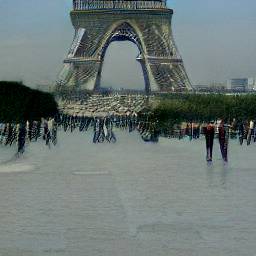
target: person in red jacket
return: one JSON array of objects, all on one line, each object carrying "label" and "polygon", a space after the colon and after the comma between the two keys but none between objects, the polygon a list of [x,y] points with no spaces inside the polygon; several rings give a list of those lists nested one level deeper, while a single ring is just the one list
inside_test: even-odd
[{"label": "person in red jacket", "polygon": [[213,142],[214,142],[215,129],[214,122],[209,122],[211,123],[208,123],[205,129],[206,148],[207,155],[206,158],[207,161],[210,162],[212,161]]}]

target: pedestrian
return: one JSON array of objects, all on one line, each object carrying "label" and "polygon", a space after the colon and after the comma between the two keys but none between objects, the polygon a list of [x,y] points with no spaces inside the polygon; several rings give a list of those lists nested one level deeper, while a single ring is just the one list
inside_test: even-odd
[{"label": "pedestrian", "polygon": [[206,148],[206,152],[207,152],[206,158],[207,162],[211,162],[212,160],[213,143],[214,142],[215,128],[214,123],[213,121],[208,123],[205,129]]},{"label": "pedestrian", "polygon": [[254,127],[254,122],[252,119],[249,123],[249,127],[247,137],[247,145],[250,145],[252,136],[253,135]]},{"label": "pedestrian", "polygon": [[240,121],[239,125],[238,126],[238,130],[239,142],[241,146],[243,143],[245,132],[245,127],[243,121]]},{"label": "pedestrian", "polygon": [[19,130],[18,137],[18,141],[17,139],[18,145],[18,154],[23,154],[25,149],[26,133],[27,135],[26,125],[23,123],[22,123],[18,125],[18,132]]},{"label": "pedestrian", "polygon": [[229,129],[228,125],[225,125],[224,120],[221,120],[220,124],[218,130],[219,128],[219,141],[221,154],[224,161],[227,162],[228,160],[228,145],[229,133]]}]

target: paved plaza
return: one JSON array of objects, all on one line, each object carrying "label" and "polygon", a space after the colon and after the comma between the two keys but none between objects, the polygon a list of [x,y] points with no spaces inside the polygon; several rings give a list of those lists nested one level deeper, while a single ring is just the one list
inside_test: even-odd
[{"label": "paved plaza", "polygon": [[240,147],[236,141],[232,141],[230,147],[229,165],[223,165],[217,143],[215,141],[213,165],[208,167],[205,161],[205,149],[204,140],[197,141],[160,139],[159,144],[145,144],[136,133],[129,134],[125,132],[116,131],[117,144],[92,145],[92,133],[59,133],[59,144],[50,150],[40,143],[33,143],[27,149],[23,159],[6,161],[16,152],[14,148],[0,147],[0,256],[85,256],[157,256],[251,256],[255,254],[256,226],[256,205],[255,201],[256,183],[255,160],[255,145]]}]

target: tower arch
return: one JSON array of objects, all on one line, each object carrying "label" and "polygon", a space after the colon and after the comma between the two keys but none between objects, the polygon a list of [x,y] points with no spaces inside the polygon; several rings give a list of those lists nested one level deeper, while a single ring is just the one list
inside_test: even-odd
[{"label": "tower arch", "polygon": [[178,91],[191,89],[191,85],[172,35],[171,22],[173,10],[167,8],[165,0],[73,0],[74,10],[71,11],[71,20],[75,30],[75,35],[67,57],[64,61],[64,67],[59,77],[58,83],[59,87],[66,87],[79,90],[79,89],[96,90],[100,88],[102,67],[106,50],[111,42],[121,40],[128,40],[134,43],[138,48],[140,53],[137,59],[140,63],[142,67],[146,91]]},{"label": "tower arch", "polygon": [[117,41],[129,41],[136,45],[139,51],[139,53],[136,60],[140,63],[142,69],[144,80],[145,90],[148,94],[150,91],[150,86],[149,77],[145,63],[141,61],[141,56],[144,52],[144,51],[141,39],[140,39],[138,34],[134,28],[129,22],[130,21],[124,21],[122,22],[118,22],[109,30],[110,32],[106,34],[108,35],[105,40],[104,39],[101,48],[100,46],[99,56],[98,56],[100,60],[100,67],[98,72],[95,86],[95,90],[99,89],[101,85],[101,76],[106,52],[111,43]]}]

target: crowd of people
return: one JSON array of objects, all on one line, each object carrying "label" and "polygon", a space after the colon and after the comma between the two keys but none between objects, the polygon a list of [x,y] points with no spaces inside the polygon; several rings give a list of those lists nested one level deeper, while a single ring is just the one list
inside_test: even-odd
[{"label": "crowd of people", "polygon": [[50,148],[51,144],[56,145],[57,141],[57,125],[56,121],[52,118],[48,119],[43,119],[40,121],[32,121],[22,122],[17,124],[13,123],[0,123],[0,144],[7,146],[7,145],[11,146],[16,143],[18,149],[16,154],[20,154],[24,153],[26,143],[27,144],[36,141],[41,138],[45,141],[45,144]]},{"label": "crowd of people", "polygon": [[146,141],[150,140],[150,138],[152,131],[152,125],[149,121],[145,122],[141,120],[135,115],[112,115],[104,117],[97,117],[75,116],[60,113],[53,118],[47,119],[43,119],[40,121],[29,121],[17,124],[13,123],[0,123],[0,144],[7,146],[7,145],[11,146],[16,144],[18,148],[18,154],[22,154],[24,152],[26,144],[42,139],[48,147],[57,143],[57,130],[60,129],[66,132],[72,132],[77,129],[81,132],[85,132],[90,128],[94,130],[93,143],[101,143],[105,142],[114,143],[116,142],[116,137],[113,131],[113,127],[133,132],[131,131],[138,130],[141,134],[142,138]]},{"label": "crowd of people", "polygon": [[113,127],[133,132],[131,131],[137,130],[139,131],[144,141],[157,141],[158,135],[156,132],[155,125],[150,121],[140,117],[136,114],[128,115],[110,115],[103,117],[96,117],[76,116],[64,114],[60,114],[56,120],[58,124],[58,126],[62,127],[64,131],[68,131],[72,132],[77,128],[80,132],[87,131],[91,126],[94,131],[93,143],[111,142],[114,143],[116,142],[116,137],[113,131]]},{"label": "crowd of people", "polygon": [[246,121],[238,121],[234,120],[231,122],[226,122],[220,119],[220,120],[213,121],[206,123],[195,123],[191,122],[187,123],[182,123],[178,125],[174,125],[173,129],[169,128],[166,132],[159,132],[163,135],[169,138],[178,138],[179,140],[185,138],[189,138],[189,140],[193,140],[198,139],[204,136],[206,141],[206,160],[211,163],[212,160],[212,156],[214,139],[217,138],[219,142],[220,150],[223,159],[226,163],[228,160],[228,147],[229,139],[238,139],[241,146],[245,143],[249,146],[252,142],[256,142],[256,126],[254,120]]},{"label": "crowd of people", "polygon": [[96,94],[86,97],[82,99],[76,98],[72,99],[60,98],[58,102],[59,111],[67,114],[73,116],[91,116],[95,117],[99,116],[118,115],[123,116],[127,114],[131,115],[135,113],[138,113],[153,102],[154,96],[149,97],[144,95],[129,95],[115,94],[107,95]]},{"label": "crowd of people", "polygon": [[[72,132],[75,130],[85,133],[88,129],[92,129],[94,133],[92,143],[101,143],[106,142],[114,144],[117,140],[112,128],[117,128],[125,130],[129,132],[138,131],[145,142],[158,142],[158,137],[164,134],[156,120],[152,120],[149,115],[139,115],[135,114],[129,115],[110,115],[103,117],[98,117],[76,116],[60,113],[54,117],[56,118],[44,119],[40,121],[29,121],[17,124],[9,123],[0,123],[0,144],[7,145],[17,144],[18,150],[18,154],[22,154],[27,143],[42,139],[48,147],[57,143],[57,130],[60,129],[66,132]],[[184,123],[176,127],[168,137],[174,137],[181,139],[188,136],[190,140],[194,139],[198,139],[203,135],[205,136],[206,146],[206,158],[207,162],[211,162],[213,158],[213,149],[214,139],[217,137],[219,141],[220,151],[223,159],[226,163],[228,160],[228,143],[230,138],[238,138],[241,145],[246,141],[248,146],[252,141],[256,142],[256,126],[253,120],[245,122],[238,122],[234,121],[228,125],[224,120],[220,120],[202,124],[191,123]]]},{"label": "crowd of people", "polygon": [[203,127],[203,132],[205,136],[206,144],[206,160],[211,163],[212,157],[214,138],[217,137],[219,142],[220,149],[223,160],[226,162],[228,161],[228,147],[229,139],[239,139],[240,146],[241,144],[242,146],[245,140],[247,145],[250,145],[252,141],[256,143],[256,129],[255,122],[252,120],[244,122],[242,121],[236,122],[235,120],[229,124],[221,120],[216,122],[212,121]]}]

